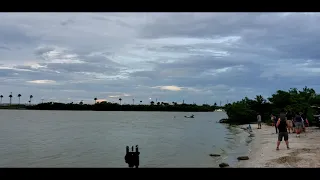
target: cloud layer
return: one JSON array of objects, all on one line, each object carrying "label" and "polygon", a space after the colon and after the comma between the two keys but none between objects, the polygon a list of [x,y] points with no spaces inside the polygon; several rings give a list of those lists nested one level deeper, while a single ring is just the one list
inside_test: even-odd
[{"label": "cloud layer", "polygon": [[199,104],[208,103],[234,101],[246,96],[252,97],[257,94],[268,96],[276,90],[294,87],[300,88],[306,85],[320,90],[316,80],[320,73],[320,53],[319,49],[320,41],[320,14],[316,13],[55,13],[2,13],[0,20],[0,92],[4,97],[3,102],[8,102],[11,91],[15,98],[18,93],[22,94],[21,102],[26,102],[31,93],[34,97],[34,102],[46,101],[75,102],[82,100],[87,103],[93,103],[94,98],[117,102],[121,96],[123,103],[131,103],[133,98],[137,102],[149,103],[150,99],[168,102],[174,101],[191,103],[195,102]]}]

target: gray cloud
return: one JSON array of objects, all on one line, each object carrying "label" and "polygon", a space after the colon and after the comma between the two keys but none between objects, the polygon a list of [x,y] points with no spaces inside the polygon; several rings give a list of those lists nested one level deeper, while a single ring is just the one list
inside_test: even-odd
[{"label": "gray cloud", "polygon": [[80,101],[93,102],[93,97],[115,101],[121,96],[125,103],[131,103],[133,98],[148,103],[150,98],[168,102],[185,100],[186,102],[209,103],[238,100],[244,96],[252,97],[257,94],[269,95],[277,89],[286,89],[294,87],[314,86],[318,91],[317,78],[320,74],[320,55],[318,50],[320,33],[319,19],[320,15],[316,13],[147,13],[40,13],[3,13],[0,19],[0,81],[0,93],[6,97],[10,91],[16,94],[23,92],[22,100],[27,101],[27,94],[33,94],[35,102],[39,102],[41,98],[62,101]]}]

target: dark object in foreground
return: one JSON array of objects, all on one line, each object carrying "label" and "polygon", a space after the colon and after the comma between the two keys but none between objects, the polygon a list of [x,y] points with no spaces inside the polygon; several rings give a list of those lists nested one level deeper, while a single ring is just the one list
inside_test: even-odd
[{"label": "dark object in foreground", "polygon": [[247,156],[241,156],[236,159],[240,160],[249,160],[249,157]]},{"label": "dark object in foreground", "polygon": [[129,146],[126,146],[126,150],[125,161],[131,169],[132,168],[135,166],[137,169],[139,165],[139,155],[140,153],[138,149],[138,145],[136,145],[136,150],[134,153],[134,147],[133,145],[131,149],[132,149],[131,153],[129,150]]},{"label": "dark object in foreground", "polygon": [[219,166],[220,168],[229,167],[229,164],[225,163],[223,163],[219,164]]}]

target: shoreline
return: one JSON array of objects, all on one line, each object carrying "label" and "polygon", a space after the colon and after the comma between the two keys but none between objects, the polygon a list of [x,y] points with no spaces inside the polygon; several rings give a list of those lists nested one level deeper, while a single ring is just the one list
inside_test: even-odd
[{"label": "shoreline", "polygon": [[[66,110],[44,109],[29,109],[25,108],[24,110],[23,108],[17,109],[11,108],[6,109],[4,108],[0,108],[0,110],[19,110],[36,111],[74,111],[78,112],[81,111],[100,112],[179,112],[194,113],[211,112],[217,112],[215,111],[174,111],[154,110],[70,110],[64,109]],[[220,113],[219,110],[218,113]]]},{"label": "shoreline", "polygon": [[[277,135],[274,127],[263,124],[261,129],[257,129],[256,124],[251,124],[253,134],[255,135],[252,141],[249,146],[249,150],[248,154],[249,160],[239,161],[236,167],[240,168],[251,167],[261,168],[266,167],[290,167],[294,168],[299,167],[320,167],[320,129],[316,127],[307,127],[307,133],[301,133],[300,138],[296,138],[296,134],[292,133],[289,134],[289,144],[290,148],[288,151],[283,140],[280,145],[280,150],[277,151],[276,148]],[[247,126],[240,126],[242,127],[248,127]]]}]

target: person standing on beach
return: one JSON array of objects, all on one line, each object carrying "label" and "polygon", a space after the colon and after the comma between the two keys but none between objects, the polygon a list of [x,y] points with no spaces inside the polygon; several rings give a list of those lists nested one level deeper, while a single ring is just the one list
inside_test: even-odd
[{"label": "person standing on beach", "polygon": [[296,133],[295,128],[295,117],[293,113],[292,125],[294,126],[292,126],[293,132],[294,133]]},{"label": "person standing on beach", "polygon": [[288,127],[287,126],[288,130],[288,133],[293,132],[293,125],[292,121],[293,117],[291,116],[293,116],[291,112],[290,112],[286,115],[287,119],[287,123]]},{"label": "person standing on beach", "polygon": [[297,112],[295,118],[295,123],[296,137],[300,137],[300,134],[302,130],[302,118]]},{"label": "person standing on beach", "polygon": [[274,115],[272,115],[272,119],[275,127],[276,133],[277,135],[278,133],[278,129],[276,125],[277,123],[277,117]]},{"label": "person standing on beach", "polygon": [[276,150],[280,150],[279,149],[280,144],[281,142],[283,138],[286,144],[288,150],[289,148],[288,134],[287,129],[287,120],[286,115],[283,111],[281,114],[280,112],[280,116],[278,120],[276,125],[278,128],[279,132],[278,137],[277,146]]},{"label": "person standing on beach", "polygon": [[261,116],[258,112],[257,116],[258,128],[259,129],[261,129],[261,123],[262,121]]}]

